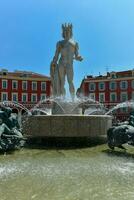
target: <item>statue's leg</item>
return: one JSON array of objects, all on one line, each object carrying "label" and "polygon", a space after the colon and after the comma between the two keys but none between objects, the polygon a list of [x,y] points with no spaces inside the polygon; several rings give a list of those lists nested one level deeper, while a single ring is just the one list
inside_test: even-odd
[{"label": "statue's leg", "polygon": [[58,75],[58,69],[56,69],[54,75],[54,81],[53,86],[54,90],[53,91],[53,96],[55,97],[59,96],[59,75],[58,77],[59,73]]},{"label": "statue's leg", "polygon": [[67,76],[67,80],[69,85],[69,89],[72,99],[74,99],[75,95],[75,90],[73,82],[73,73],[74,75],[73,71],[73,67],[68,67],[67,65],[66,70]]},{"label": "statue's leg", "polygon": [[65,96],[65,87],[64,89],[65,81],[65,73],[66,75],[65,67],[64,66],[59,64],[59,78],[60,82],[59,80],[60,88],[60,95]]},{"label": "statue's leg", "polygon": [[13,131],[15,135],[19,138],[23,138],[23,137],[22,133],[15,128]]}]

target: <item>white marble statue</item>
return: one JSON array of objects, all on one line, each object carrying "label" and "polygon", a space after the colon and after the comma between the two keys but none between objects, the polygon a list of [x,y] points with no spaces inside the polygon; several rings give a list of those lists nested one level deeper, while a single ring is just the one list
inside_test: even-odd
[{"label": "white marble statue", "polygon": [[72,37],[72,24],[65,24],[63,25],[62,26],[62,35],[64,39],[58,42],[56,46],[56,51],[53,59],[51,63],[50,72],[52,83],[52,92],[54,97],[61,96],[65,97],[65,87],[64,89],[65,83],[65,78],[67,75],[67,80],[69,85],[69,89],[72,99],[74,99],[75,94],[75,90],[73,82],[73,78],[74,74],[73,69],[73,61],[74,59],[80,61],[81,61],[84,59],[79,55],[78,50],[79,50],[78,43],[73,40]]}]

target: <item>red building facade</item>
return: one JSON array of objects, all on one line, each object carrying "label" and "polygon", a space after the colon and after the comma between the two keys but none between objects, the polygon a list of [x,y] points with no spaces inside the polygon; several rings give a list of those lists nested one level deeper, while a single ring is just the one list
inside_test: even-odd
[{"label": "red building facade", "polygon": [[28,108],[34,106],[38,102],[47,98],[50,97],[51,93],[51,82],[50,77],[32,72],[24,71],[20,71],[8,72],[8,71],[3,69],[3,70],[0,71],[0,101],[14,101],[22,104]]},{"label": "red building facade", "polygon": [[94,77],[92,76],[88,76],[82,80],[81,86],[80,87],[77,92],[78,95],[81,96],[80,95],[92,98],[93,99],[102,103],[108,107],[112,107],[119,103],[128,101],[129,100],[133,100],[134,102],[134,70],[129,70],[127,71],[113,72],[107,73],[107,75],[102,76],[102,75]]}]

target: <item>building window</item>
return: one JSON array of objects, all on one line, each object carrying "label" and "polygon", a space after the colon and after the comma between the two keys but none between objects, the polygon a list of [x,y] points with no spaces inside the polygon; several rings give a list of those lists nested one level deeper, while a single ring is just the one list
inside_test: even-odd
[{"label": "building window", "polygon": [[12,89],[18,89],[18,81],[14,80],[12,82]]},{"label": "building window", "polygon": [[1,71],[3,76],[6,76],[8,74],[8,70],[6,69],[2,69]]},{"label": "building window", "polygon": [[46,82],[41,82],[41,89],[42,91],[46,91]]},{"label": "building window", "polygon": [[32,90],[37,90],[37,82],[32,82]]},{"label": "building window", "polygon": [[120,108],[120,112],[124,113],[128,113],[128,108],[126,107],[122,107],[124,108]]},{"label": "building window", "polygon": [[90,98],[93,100],[95,100],[95,93],[90,93],[89,95],[89,99]]},{"label": "building window", "polygon": [[105,83],[104,82],[100,82],[99,85],[99,90],[105,90]]},{"label": "building window", "polygon": [[95,91],[96,87],[95,83],[89,83],[89,90],[91,91]]},{"label": "building window", "polygon": [[120,88],[123,89],[123,90],[128,88],[128,82],[126,81],[121,81],[120,84]]},{"label": "building window", "polygon": [[12,101],[18,101],[18,93],[12,93]]},{"label": "building window", "polygon": [[22,81],[22,90],[27,90],[27,81]]},{"label": "building window", "polygon": [[45,100],[46,98],[46,94],[41,94],[40,99],[41,100]]},{"label": "building window", "polygon": [[132,80],[131,85],[134,90],[134,80]]},{"label": "building window", "polygon": [[122,102],[124,102],[128,100],[128,96],[127,92],[121,92],[121,94],[120,98]]},{"label": "building window", "polygon": [[3,101],[7,101],[8,99],[8,93],[4,92],[2,92],[1,95],[1,100]]},{"label": "building window", "polygon": [[134,92],[132,92],[132,99],[134,102]]},{"label": "building window", "polygon": [[22,93],[22,102],[27,102],[27,93]]},{"label": "building window", "polygon": [[8,84],[7,80],[2,80],[2,89],[7,89],[8,85]]},{"label": "building window", "polygon": [[31,102],[37,102],[37,94],[32,94],[31,97]]},{"label": "building window", "polygon": [[110,83],[110,90],[116,90],[117,86],[117,83],[113,81],[111,82]]},{"label": "building window", "polygon": [[117,100],[117,94],[115,93],[110,93],[110,102],[116,102]]},{"label": "building window", "polygon": [[116,78],[116,72],[112,72],[111,71],[110,76],[112,79]]},{"label": "building window", "polygon": [[105,102],[105,93],[99,93],[99,102]]}]

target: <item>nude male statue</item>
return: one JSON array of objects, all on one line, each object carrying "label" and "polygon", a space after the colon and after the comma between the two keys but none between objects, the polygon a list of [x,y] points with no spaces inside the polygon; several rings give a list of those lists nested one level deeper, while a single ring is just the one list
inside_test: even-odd
[{"label": "nude male statue", "polygon": [[69,89],[72,99],[74,99],[75,94],[75,90],[73,82],[73,78],[74,74],[73,69],[73,61],[74,59],[80,61],[81,61],[84,59],[79,55],[78,50],[79,50],[78,43],[73,40],[72,37],[73,36],[72,29],[72,24],[65,24],[63,25],[62,26],[62,32],[63,40],[59,41],[56,46],[56,51],[53,59],[51,63],[51,70],[50,68],[51,74],[52,83],[53,95],[56,96],[61,96],[65,97],[65,87],[64,89],[65,82],[65,78],[67,75],[67,80],[69,85]]}]

